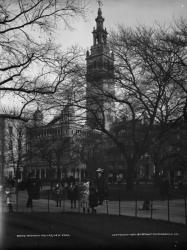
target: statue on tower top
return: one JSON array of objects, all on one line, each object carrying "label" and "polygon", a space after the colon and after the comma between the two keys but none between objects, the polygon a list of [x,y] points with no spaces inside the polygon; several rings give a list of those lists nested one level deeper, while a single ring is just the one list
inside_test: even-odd
[{"label": "statue on tower top", "polygon": [[97,1],[98,3],[100,9],[103,5],[102,1],[100,0]]}]

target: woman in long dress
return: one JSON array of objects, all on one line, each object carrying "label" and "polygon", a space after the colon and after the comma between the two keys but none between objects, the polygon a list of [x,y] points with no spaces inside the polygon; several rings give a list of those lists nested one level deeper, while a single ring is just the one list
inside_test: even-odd
[{"label": "woman in long dress", "polygon": [[83,208],[83,213],[85,213],[87,209],[88,214],[89,212],[89,194],[90,182],[88,181],[84,183],[83,184],[81,192],[81,204]]}]

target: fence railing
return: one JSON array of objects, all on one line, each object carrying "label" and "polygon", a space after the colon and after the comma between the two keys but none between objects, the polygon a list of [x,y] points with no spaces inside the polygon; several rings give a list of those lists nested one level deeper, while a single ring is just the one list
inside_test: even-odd
[{"label": "fence railing", "polygon": [[[138,199],[138,197],[134,198],[136,199],[126,200],[122,199],[119,192],[118,199],[114,200],[109,199],[103,201],[103,204],[95,207],[97,214],[102,214],[124,216],[133,216],[139,218],[147,218],[160,220],[164,220],[170,222],[175,222],[187,225],[187,204],[186,200],[187,198],[185,194],[181,194],[178,198],[173,198],[168,195],[168,197],[162,200],[149,199],[149,200]],[[45,190],[41,195],[39,199],[34,199],[32,208],[27,206],[28,195],[26,191],[20,191],[14,194],[12,200],[13,212],[68,212],[83,213],[83,207],[80,199],[76,199],[76,207],[71,207],[71,202],[66,196],[62,196],[58,205],[53,192],[50,190]],[[2,198],[1,207],[2,212],[8,212],[8,206],[6,202],[5,198]],[[87,208],[84,213],[88,213]],[[92,212],[90,208],[90,213]]]}]

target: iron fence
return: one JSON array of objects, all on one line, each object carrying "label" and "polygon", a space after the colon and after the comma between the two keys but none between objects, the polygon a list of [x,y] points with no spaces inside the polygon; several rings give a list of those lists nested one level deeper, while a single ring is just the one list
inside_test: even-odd
[{"label": "iron fence", "polygon": [[[164,199],[151,199],[145,200],[137,198],[129,200],[125,200],[121,197],[121,193],[119,191],[118,199],[113,200],[109,199],[103,201],[103,203],[95,207],[97,214],[102,214],[124,216],[131,216],[139,218],[147,218],[151,219],[164,220],[170,222],[175,222],[187,225],[186,197],[186,194],[180,192],[179,196],[174,198],[169,195]],[[22,191],[16,192],[12,195],[12,200],[13,212],[58,212],[72,212],[82,214],[83,212],[83,205],[78,197],[76,201],[76,207],[71,207],[71,202],[66,195],[62,195],[58,207],[57,204],[56,199],[53,191],[49,189],[42,191],[39,198],[33,200],[33,207],[26,207],[27,203],[28,195],[26,191]],[[1,194],[1,212],[9,212],[5,197]],[[85,209],[85,213],[92,213],[88,205],[89,211]]]}]

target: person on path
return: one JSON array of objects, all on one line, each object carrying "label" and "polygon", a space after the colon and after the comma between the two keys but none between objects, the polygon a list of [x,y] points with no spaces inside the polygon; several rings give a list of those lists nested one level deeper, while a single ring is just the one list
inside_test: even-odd
[{"label": "person on path", "polygon": [[13,211],[13,196],[12,198],[13,193],[10,187],[8,187],[5,191],[6,198],[6,202],[8,209],[9,213],[12,213]]},{"label": "person on path", "polygon": [[86,182],[84,182],[82,187],[81,194],[81,204],[83,208],[83,213],[85,213],[87,209],[88,214],[90,212],[89,207],[89,192],[90,182],[88,181]]},{"label": "person on path", "polygon": [[60,184],[57,183],[54,190],[55,191],[55,195],[56,205],[57,207],[61,207],[62,193],[62,189],[60,185]]},{"label": "person on path", "polygon": [[95,208],[98,204],[98,197],[96,188],[94,184],[92,183],[90,183],[89,198],[89,206],[91,209],[93,214],[97,213],[96,212],[96,209]]},{"label": "person on path", "polygon": [[74,208],[76,208],[76,202],[78,198],[78,188],[77,184],[73,183],[71,183],[68,189],[69,197],[69,198],[71,202],[71,209]]},{"label": "person on path", "polygon": [[26,182],[26,188],[28,195],[28,199],[26,205],[27,208],[31,207],[32,209],[33,205],[33,199],[39,199],[40,191],[40,186],[37,180],[34,176],[33,173],[30,173]]},{"label": "person on path", "polygon": [[99,205],[102,205],[105,198],[106,199],[108,196],[108,188],[106,183],[105,180],[104,176],[102,171],[98,171],[97,173],[96,180],[96,184],[98,195],[98,199]]},{"label": "person on path", "polygon": [[159,184],[160,188],[160,193],[162,201],[163,200],[167,198],[168,198],[169,192],[169,181],[167,177],[166,176],[162,176],[160,180],[160,186]]}]

